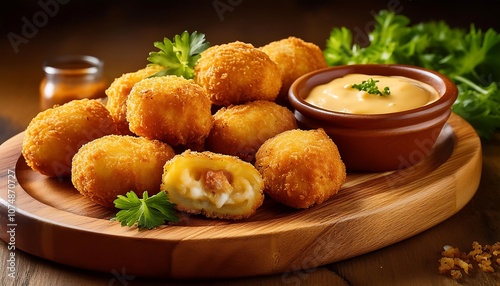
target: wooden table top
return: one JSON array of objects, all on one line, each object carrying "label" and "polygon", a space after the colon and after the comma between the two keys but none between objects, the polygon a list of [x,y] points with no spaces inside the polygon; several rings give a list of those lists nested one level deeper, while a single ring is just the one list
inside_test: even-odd
[{"label": "wooden table top", "polygon": [[[103,4],[75,0],[71,1],[53,0],[44,5],[34,1],[18,1],[0,4],[2,13],[2,36],[0,43],[0,143],[23,131],[39,110],[38,89],[43,73],[41,67],[44,60],[58,55],[73,54],[90,54],[105,61],[105,76],[111,80],[126,72],[134,71],[145,66],[148,52],[155,50],[152,43],[186,30],[204,32],[211,43],[218,44],[238,40],[253,43],[256,47],[289,36],[296,36],[323,46],[331,28],[335,26],[344,26],[362,31],[371,27],[374,11],[391,7],[417,21],[444,18],[452,24],[468,28],[473,21],[480,28],[492,27],[500,32],[500,25],[493,10],[476,1],[478,5],[473,7],[456,5],[452,7],[433,6],[425,1],[418,4],[413,1],[373,1],[358,5],[325,1],[275,1],[273,5],[265,1],[190,1],[174,4],[167,1],[122,2]],[[126,269],[115,269],[107,273],[92,272],[54,263],[18,250],[12,251],[4,241],[0,241],[0,285],[254,285],[457,285],[450,277],[438,273],[438,262],[443,246],[452,245],[469,252],[473,241],[483,244],[492,244],[500,240],[500,133],[496,133],[492,140],[482,143],[482,175],[478,190],[470,202],[455,215],[434,227],[400,242],[372,252],[333,264],[292,273],[238,279],[209,281],[174,281],[137,277],[127,274]],[[468,285],[500,285],[500,272],[484,273],[476,269],[461,282]],[[9,257],[15,252],[16,278],[8,277]],[[11,42],[14,33],[19,37],[17,43]]]}]

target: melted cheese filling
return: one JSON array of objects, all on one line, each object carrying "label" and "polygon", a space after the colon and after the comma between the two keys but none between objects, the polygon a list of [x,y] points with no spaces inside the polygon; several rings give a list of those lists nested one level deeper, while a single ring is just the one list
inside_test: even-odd
[{"label": "melted cheese filling", "polygon": [[185,187],[178,189],[185,197],[193,200],[210,202],[218,209],[225,205],[233,205],[243,203],[252,199],[253,195],[253,187],[249,181],[241,176],[234,178],[228,172],[220,170],[211,170],[207,169],[201,170],[184,169],[180,176],[181,184]]}]

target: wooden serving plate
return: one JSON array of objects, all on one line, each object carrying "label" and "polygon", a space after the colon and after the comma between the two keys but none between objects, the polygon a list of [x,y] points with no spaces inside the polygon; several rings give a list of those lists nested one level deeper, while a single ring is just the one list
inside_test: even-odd
[{"label": "wooden serving plate", "polygon": [[[74,189],[69,181],[48,178],[31,170],[20,155],[23,133],[17,135],[0,146],[1,191],[0,196],[0,237],[9,243],[9,229],[15,227],[15,247],[46,259],[80,268],[105,272],[124,271],[127,275],[181,278],[201,278],[236,277],[282,273],[286,275],[298,270],[312,268],[363,254],[389,245],[419,233],[445,220],[460,210],[476,192],[481,177],[481,143],[473,128],[459,116],[452,114],[431,153],[424,161],[408,169],[393,172],[360,174],[349,174],[346,183],[338,194],[326,202],[307,210],[293,210],[268,199],[252,218],[237,222],[208,219],[192,215],[181,215],[181,221],[177,225],[163,226],[152,230],[140,231],[136,228],[121,227],[118,222],[111,220],[115,212],[93,204]],[[8,174],[15,172],[18,183],[10,194],[15,196],[14,222],[7,221],[8,203]]]}]

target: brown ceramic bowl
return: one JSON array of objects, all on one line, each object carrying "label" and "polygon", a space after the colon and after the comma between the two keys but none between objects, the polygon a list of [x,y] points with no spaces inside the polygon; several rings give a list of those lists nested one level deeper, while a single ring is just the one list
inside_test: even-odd
[{"label": "brown ceramic bowl", "polygon": [[[453,82],[445,76],[437,72],[413,66],[399,65],[365,64],[367,65],[350,65],[333,67],[315,71],[302,76],[293,83],[289,91],[289,100],[300,127],[306,129],[312,129],[323,128],[332,139],[338,147],[343,161],[349,171],[376,172],[404,169],[421,161],[429,154],[451,112],[451,107],[457,97],[457,89]],[[313,87],[329,82],[334,79],[351,73],[358,73],[372,75],[394,76],[395,75],[409,77],[426,83],[434,87],[441,96],[438,100],[424,106],[405,111],[383,114],[351,114],[326,110],[308,103],[304,100]]]}]

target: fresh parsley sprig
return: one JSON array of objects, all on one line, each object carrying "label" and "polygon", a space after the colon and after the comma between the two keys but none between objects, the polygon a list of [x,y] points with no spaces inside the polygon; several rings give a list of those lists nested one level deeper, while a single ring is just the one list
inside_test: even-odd
[{"label": "fresh parsley sprig", "polygon": [[143,199],[139,198],[134,191],[128,191],[125,196],[119,195],[114,201],[115,207],[121,210],[116,215],[116,220],[121,222],[122,227],[126,225],[130,227],[134,226],[137,222],[137,227],[140,229],[146,228],[151,229],[163,224],[167,221],[172,222],[177,222],[178,218],[174,208],[175,204],[171,203],[166,192],[162,191],[150,197],[149,198],[147,190],[143,192]]},{"label": "fresh parsley sprig", "polygon": [[152,76],[178,75],[188,79],[192,79],[194,76],[194,68],[203,51],[211,45],[205,41],[205,35],[202,33],[194,32],[190,35],[186,30],[180,35],[175,35],[172,41],[165,37],[162,42],[160,41],[154,43],[154,46],[161,51],[155,52],[150,52],[147,59],[150,63],[162,66],[165,68]]},{"label": "fresh parsley sprig", "polygon": [[352,87],[361,91],[366,91],[367,93],[382,96],[389,96],[390,94],[390,89],[388,86],[384,87],[383,91],[380,91],[377,85],[375,84],[380,81],[379,80],[375,80],[372,78],[367,79],[369,80],[365,80],[360,83],[362,84],[352,84]]}]

